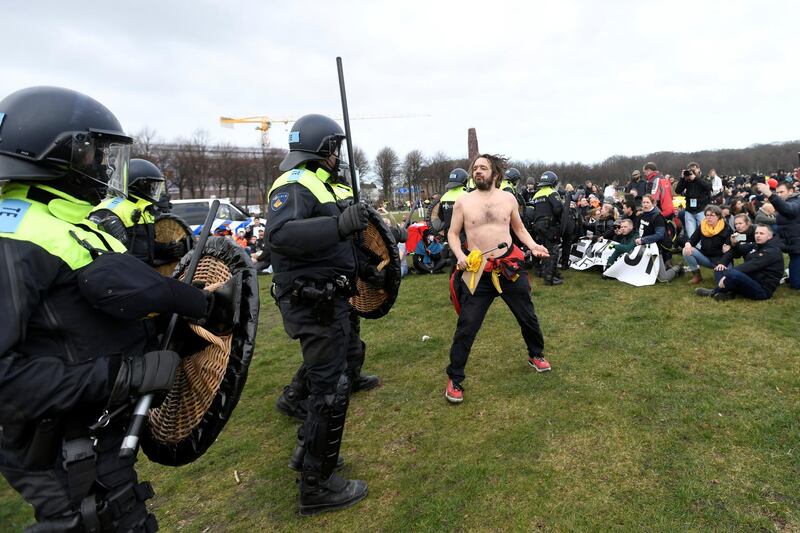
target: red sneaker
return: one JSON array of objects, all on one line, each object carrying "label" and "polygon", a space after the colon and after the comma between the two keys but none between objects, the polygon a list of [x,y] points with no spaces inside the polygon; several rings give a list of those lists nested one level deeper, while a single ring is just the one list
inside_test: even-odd
[{"label": "red sneaker", "polygon": [[528,363],[531,367],[535,368],[537,372],[546,372],[551,370],[550,364],[544,357],[538,356],[540,357],[529,357]]},{"label": "red sneaker", "polygon": [[445,396],[448,401],[452,403],[459,403],[463,401],[463,389],[458,383],[453,381],[452,379],[448,379]]}]

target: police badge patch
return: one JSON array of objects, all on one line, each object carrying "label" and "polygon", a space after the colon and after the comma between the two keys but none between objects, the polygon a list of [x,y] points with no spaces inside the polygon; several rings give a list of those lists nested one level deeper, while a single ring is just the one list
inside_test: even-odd
[{"label": "police badge patch", "polygon": [[271,205],[271,211],[275,212],[282,208],[285,205],[288,198],[288,193],[279,193],[274,196],[272,201],[270,205]]}]

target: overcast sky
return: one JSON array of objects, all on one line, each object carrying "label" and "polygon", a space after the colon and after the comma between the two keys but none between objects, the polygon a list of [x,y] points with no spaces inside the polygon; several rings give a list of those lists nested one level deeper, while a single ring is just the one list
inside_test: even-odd
[{"label": "overcast sky", "polygon": [[[417,118],[362,120],[352,122],[354,141],[372,157],[386,144],[402,155],[415,148],[430,156],[440,150],[454,157],[466,157],[468,127],[477,128],[480,149],[526,160],[598,162],[614,154],[636,155],[658,150],[687,151],[800,139],[800,1],[612,1],[562,0],[517,2],[409,0],[400,2],[220,1],[50,2],[29,0],[5,4],[3,18],[5,51],[0,67],[0,95],[31,85],[62,85],[88,94],[112,109],[130,134],[149,126],[166,142],[205,129],[212,141],[257,147],[261,138],[251,125],[221,128],[218,117],[262,115],[287,119],[315,112],[341,117],[335,57],[343,57],[351,115],[374,116],[400,114],[431,115]],[[273,146],[286,147],[287,128],[276,124],[271,134]]]}]

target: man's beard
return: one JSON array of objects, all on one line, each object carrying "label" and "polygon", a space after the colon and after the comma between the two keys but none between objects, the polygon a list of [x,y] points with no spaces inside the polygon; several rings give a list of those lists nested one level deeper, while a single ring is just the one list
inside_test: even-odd
[{"label": "man's beard", "polygon": [[488,180],[481,180],[475,179],[475,184],[477,189],[480,190],[484,191],[489,190],[492,188],[493,184],[493,179],[492,181],[490,177]]}]

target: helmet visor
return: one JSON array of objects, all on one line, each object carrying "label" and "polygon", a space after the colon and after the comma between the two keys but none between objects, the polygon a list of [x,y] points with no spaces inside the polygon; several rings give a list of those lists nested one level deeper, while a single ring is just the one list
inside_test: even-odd
[{"label": "helmet visor", "polygon": [[135,179],[129,184],[129,193],[138,196],[142,197],[153,202],[158,202],[161,196],[165,191],[165,182],[163,178],[159,177],[147,177]]},{"label": "helmet visor", "polygon": [[128,168],[130,156],[130,140],[126,137],[91,131],[87,133],[79,132],[73,134],[70,166],[72,170],[88,177],[104,185],[113,193],[123,196],[127,196],[128,174]]}]

